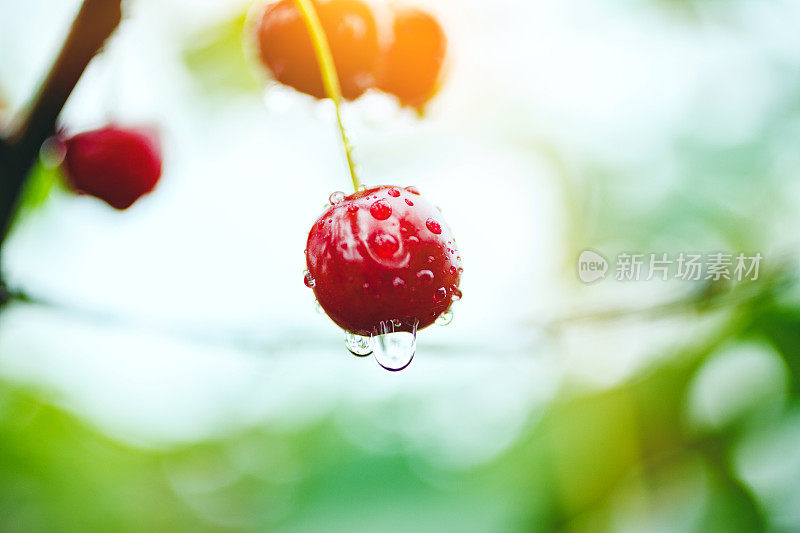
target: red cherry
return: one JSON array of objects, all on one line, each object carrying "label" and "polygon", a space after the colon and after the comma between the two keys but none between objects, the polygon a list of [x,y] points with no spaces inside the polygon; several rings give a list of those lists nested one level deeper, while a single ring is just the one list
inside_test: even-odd
[{"label": "red cherry", "polygon": [[394,18],[391,44],[382,52],[378,69],[377,87],[386,92],[397,96],[402,104],[420,108],[434,96],[439,86],[441,72],[446,52],[446,36],[436,19],[427,13],[416,8],[394,8]]},{"label": "red cherry", "polygon": [[[378,41],[375,21],[371,9],[359,0],[335,0],[321,1],[315,0],[313,3],[325,32],[338,73],[343,97],[352,101],[374,85],[373,73],[378,55]],[[261,18],[257,31],[261,60],[277,81],[320,99],[326,97],[321,75],[308,30],[299,10],[293,0],[282,0],[267,5]]]},{"label": "red cherry", "polygon": [[64,167],[69,183],[77,192],[94,196],[121,210],[129,207],[142,196],[152,191],[161,176],[162,164],[159,144],[153,134],[142,130],[126,129],[110,126],[78,134],[65,141],[66,150]]},{"label": "red cherry", "polygon": [[[437,209],[418,194],[402,188],[383,186],[357,192],[325,210],[309,233],[306,249],[307,269],[313,280],[313,290],[320,305],[335,323],[349,332],[361,335],[379,334],[381,322],[395,321],[397,331],[412,331],[414,324],[420,329],[432,324],[461,294],[458,287],[462,270],[460,257],[450,230]],[[438,231],[429,230],[430,221],[435,221]],[[404,200],[413,198],[413,206]]]}]

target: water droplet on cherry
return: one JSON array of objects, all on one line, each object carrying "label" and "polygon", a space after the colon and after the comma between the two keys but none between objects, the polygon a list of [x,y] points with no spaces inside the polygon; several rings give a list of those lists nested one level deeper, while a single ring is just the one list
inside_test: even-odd
[{"label": "water droplet on cherry", "polygon": [[315,286],[315,280],[310,272],[306,270],[305,272],[304,270],[304,283],[307,287],[312,288]]},{"label": "water droplet on cherry", "polygon": [[395,197],[399,197],[400,195],[400,191],[395,188],[390,188],[387,192],[390,196]]},{"label": "water droplet on cherry", "polygon": [[392,284],[394,288],[399,289],[404,289],[406,284],[404,280],[400,277],[398,276],[393,279]]},{"label": "water droplet on cherry", "polygon": [[440,287],[434,292],[433,299],[435,303],[439,303],[443,301],[447,296],[447,289],[444,287]]},{"label": "water droplet on cherry", "polygon": [[393,235],[384,233],[377,233],[373,239],[373,248],[378,256],[384,259],[389,259],[396,253],[400,245],[398,240]]},{"label": "water droplet on cherry", "polygon": [[333,206],[334,206],[342,202],[345,198],[345,193],[341,191],[334,191],[329,197],[329,203]]},{"label": "water droplet on cherry", "polygon": [[417,278],[422,282],[430,282],[434,279],[434,275],[432,271],[428,270],[421,270],[417,272]]},{"label": "water droplet on cherry", "polygon": [[389,218],[392,213],[392,209],[385,200],[381,199],[374,202],[370,207],[370,212],[373,217],[378,220],[385,220]]},{"label": "water droplet on cherry", "polygon": [[413,206],[415,204],[409,199],[405,199],[405,203],[409,206]]},{"label": "water droplet on cherry", "polygon": [[426,226],[428,230],[435,234],[441,234],[442,230],[441,225],[437,221],[432,218],[428,218],[426,221]]}]

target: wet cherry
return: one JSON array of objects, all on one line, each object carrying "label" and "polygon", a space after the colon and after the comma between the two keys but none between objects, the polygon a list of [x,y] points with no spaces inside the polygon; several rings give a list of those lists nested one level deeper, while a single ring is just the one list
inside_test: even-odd
[{"label": "wet cherry", "polygon": [[[313,4],[325,32],[338,73],[343,97],[352,100],[374,85],[374,70],[379,51],[376,25],[372,11],[367,5],[359,0],[315,0]],[[326,96],[318,64],[307,27],[294,0],[281,0],[266,5],[257,27],[257,38],[261,60],[277,81],[320,99]]]},{"label": "wet cherry", "polygon": [[[313,223],[306,246],[306,261],[316,299],[331,319],[346,331],[360,335],[380,335],[387,324],[394,324],[393,331],[411,331],[429,326],[450,307],[454,296],[460,296],[461,261],[452,235],[440,212],[417,193],[398,187],[377,187],[357,192],[325,210],[319,220],[325,223]],[[436,221],[436,231],[430,230],[430,220]],[[404,200],[413,197],[413,206]]]},{"label": "wet cherry", "polygon": [[126,209],[154,188],[161,176],[162,164],[159,143],[153,134],[146,131],[109,126],[104,128],[78,134],[65,141],[66,152],[63,166],[69,183],[77,192],[97,197],[117,209]]},{"label": "wet cherry", "polygon": [[397,96],[402,104],[421,109],[435,94],[439,86],[441,73],[446,51],[446,36],[436,19],[424,11],[414,8],[393,8],[394,19],[392,29],[392,36],[389,46],[382,50],[377,73],[377,87],[386,92]]}]

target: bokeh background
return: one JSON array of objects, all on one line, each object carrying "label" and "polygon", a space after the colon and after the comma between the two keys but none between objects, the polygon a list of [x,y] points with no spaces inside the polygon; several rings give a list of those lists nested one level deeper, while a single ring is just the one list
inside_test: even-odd
[{"label": "bokeh background", "polygon": [[[794,280],[800,230],[800,3],[784,0],[535,0],[437,0],[423,3],[443,24],[450,40],[446,83],[421,120],[385,95],[370,94],[343,108],[364,183],[414,185],[443,209],[465,259],[464,294],[451,325],[420,331],[416,358],[409,368],[394,375],[345,351],[339,329],[316,311],[312,293],[302,283],[304,237],[331,192],[350,186],[330,106],[264,80],[246,46],[248,2],[237,0],[127,0],[123,23],[80,80],[59,124],[72,133],[114,122],[157,127],[164,145],[165,173],[157,190],[124,213],[63,190],[47,160],[39,162],[2,258],[9,286],[28,295],[7,304],[0,315],[0,530],[13,531],[501,531],[568,530],[663,531],[800,530],[800,295]],[[23,109],[45,74],[79,6],[79,0],[0,0],[0,116],[8,118]],[[760,278],[750,283],[578,281],[575,261],[586,247],[613,259],[620,252],[760,252],[764,257]]]}]

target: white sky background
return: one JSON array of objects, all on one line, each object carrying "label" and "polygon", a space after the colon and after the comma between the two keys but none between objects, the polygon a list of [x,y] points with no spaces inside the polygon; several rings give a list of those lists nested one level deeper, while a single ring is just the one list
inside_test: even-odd
[{"label": "white sky background", "polygon": [[[555,167],[534,150],[541,139],[569,154],[586,155],[624,166],[664,160],[674,130],[694,121],[712,142],[726,143],[751,133],[782,85],[770,66],[778,62],[800,65],[800,5],[793,2],[739,2],[725,25],[687,23],[644,2],[444,0],[430,3],[448,30],[450,50],[449,79],[423,121],[396,109],[388,99],[373,95],[344,109],[366,184],[415,185],[443,210],[465,259],[464,300],[456,305],[453,324],[420,332],[416,361],[400,375],[386,374],[371,359],[357,360],[344,350],[339,329],[315,311],[312,292],[301,283],[306,233],[332,190],[347,190],[349,181],[329,106],[283,90],[268,92],[264,103],[246,99],[208,101],[196,88],[179,60],[186,37],[235,11],[241,2],[137,0],[104,55],[94,61],[66,107],[61,123],[73,131],[99,126],[111,118],[123,124],[157,124],[163,134],[165,173],[157,191],[122,214],[91,198],[55,195],[45,208],[19,225],[5,252],[9,281],[38,297],[111,317],[107,323],[84,316],[17,306],[8,309],[0,324],[0,372],[8,378],[52,387],[61,400],[117,436],[137,441],[158,442],[199,438],[262,421],[293,426],[342,406],[347,418],[371,420],[370,408],[391,413],[394,427],[412,443],[456,462],[479,460],[506,445],[534,407],[551,397],[564,373],[584,373],[606,384],[630,372],[653,342],[674,335],[676,325],[587,336],[576,357],[554,351],[529,324],[560,307],[578,290],[569,252],[568,194]],[[0,88],[14,109],[33,91],[61,42],[78,1],[0,1]],[[397,407],[422,400],[430,407],[416,417],[398,414]],[[722,83],[728,89],[712,100],[703,96]],[[661,186],[642,187],[641,194],[659,195]],[[359,427],[349,419],[342,431]]]}]

